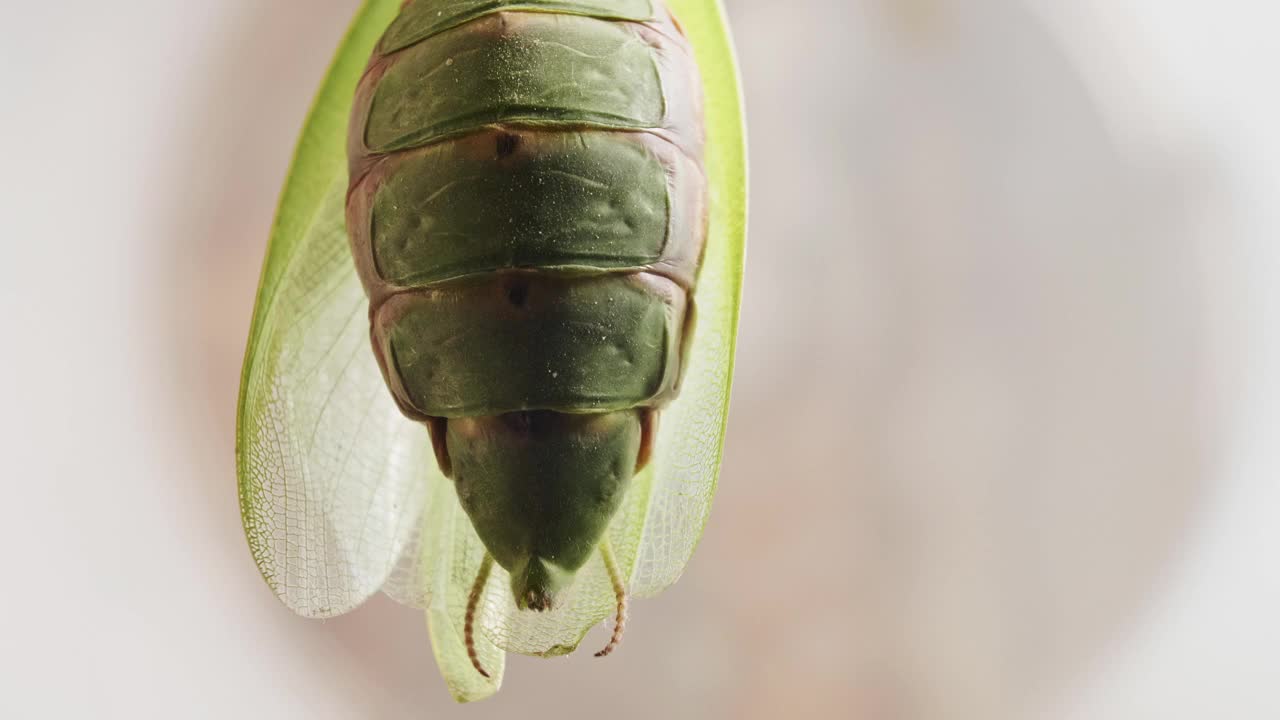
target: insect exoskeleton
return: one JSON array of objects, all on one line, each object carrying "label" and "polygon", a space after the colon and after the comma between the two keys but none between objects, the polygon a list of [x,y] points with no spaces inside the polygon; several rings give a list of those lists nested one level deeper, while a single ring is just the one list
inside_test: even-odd
[{"label": "insect exoskeleton", "polygon": [[358,87],[350,131],[347,224],[355,262],[370,301],[371,338],[388,387],[405,414],[428,424],[440,469],[453,480],[460,501],[493,560],[510,572],[513,595],[521,608],[546,610],[598,547],[630,481],[652,449],[657,412],[677,394],[693,316],[691,299],[706,234],[707,207],[700,82],[688,43],[663,5],[647,0],[540,0],[438,3],[421,0],[408,4],[386,32]]}]

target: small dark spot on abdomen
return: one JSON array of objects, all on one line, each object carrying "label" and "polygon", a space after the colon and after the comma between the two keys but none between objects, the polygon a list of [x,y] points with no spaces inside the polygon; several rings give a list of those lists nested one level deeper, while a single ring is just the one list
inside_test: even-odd
[{"label": "small dark spot on abdomen", "polygon": [[506,284],[505,289],[507,300],[513,307],[522,308],[527,304],[530,287],[528,281],[523,278],[510,278]]},{"label": "small dark spot on abdomen", "polygon": [[521,137],[513,133],[503,132],[498,134],[495,143],[495,150],[498,158],[505,158],[513,154],[518,148],[521,142]]}]

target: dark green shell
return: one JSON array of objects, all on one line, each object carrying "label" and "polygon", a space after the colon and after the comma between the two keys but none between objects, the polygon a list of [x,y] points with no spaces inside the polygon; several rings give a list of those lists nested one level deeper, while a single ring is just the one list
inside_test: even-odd
[{"label": "dark green shell", "polygon": [[455,479],[462,503],[494,558],[511,573],[518,603],[542,608],[594,549],[651,442],[654,414],[676,394],[692,316],[689,302],[706,232],[706,183],[703,169],[700,85],[687,42],[663,6],[648,0],[415,0],[387,30],[358,88],[349,142],[351,179],[347,213],[352,249],[369,298],[373,343],[389,387],[406,415],[429,422],[442,468]]}]

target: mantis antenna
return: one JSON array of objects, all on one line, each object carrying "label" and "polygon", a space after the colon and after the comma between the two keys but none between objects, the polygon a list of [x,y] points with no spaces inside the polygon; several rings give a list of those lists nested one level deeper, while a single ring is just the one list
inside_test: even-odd
[{"label": "mantis antenna", "polygon": [[599,547],[617,599],[617,611],[615,619],[615,627],[610,640],[604,648],[595,654],[595,657],[604,657],[612,653],[620,644],[624,633],[627,616],[627,603],[628,597],[626,588],[613,554],[609,538],[606,536]]},{"label": "mantis antenna", "polygon": [[480,662],[474,640],[474,622],[478,605],[494,563],[494,558],[486,552],[471,590],[465,614],[464,639],[468,656],[474,668],[485,678],[491,677]]}]

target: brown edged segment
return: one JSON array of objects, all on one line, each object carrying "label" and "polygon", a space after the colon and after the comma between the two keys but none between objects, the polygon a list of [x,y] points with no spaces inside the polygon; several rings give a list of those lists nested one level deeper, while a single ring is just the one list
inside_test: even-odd
[{"label": "brown edged segment", "polygon": [[509,268],[538,268],[568,274],[645,270],[665,276],[687,289],[693,286],[705,236],[705,179],[698,164],[673,145],[649,133],[571,130],[540,130],[492,126],[463,137],[388,156],[363,177],[349,195],[351,244],[364,282],[377,302],[383,294],[462,276]]},{"label": "brown edged segment", "polygon": [[421,146],[497,124],[520,125],[535,128],[588,128],[647,132],[663,138],[699,160],[704,142],[700,86],[688,44],[664,12],[649,23],[609,22],[590,17],[538,12],[494,12],[389,55],[375,55],[357,90],[348,145],[352,183],[363,175],[378,155]]},{"label": "brown edged segment", "polygon": [[679,377],[687,294],[666,278],[646,273],[563,278],[536,272],[492,273],[393,295],[373,315],[373,336],[395,397],[416,416],[450,418],[497,415],[524,410],[550,410],[578,413],[661,405],[671,397]]}]

